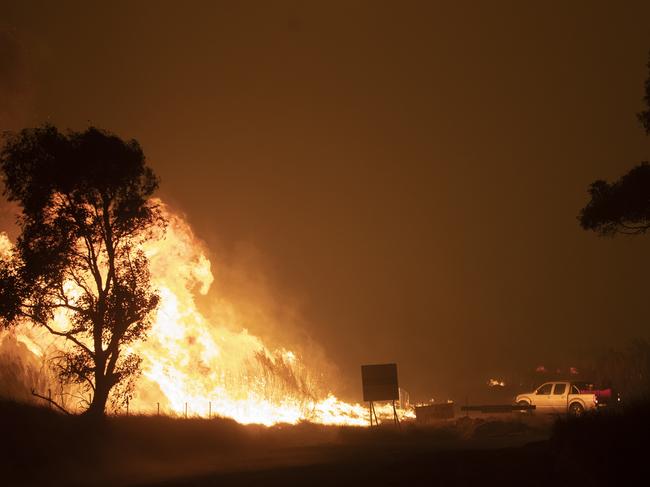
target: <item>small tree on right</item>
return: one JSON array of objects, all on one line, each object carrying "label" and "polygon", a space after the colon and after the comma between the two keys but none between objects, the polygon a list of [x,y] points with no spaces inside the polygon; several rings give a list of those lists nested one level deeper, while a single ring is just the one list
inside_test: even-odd
[{"label": "small tree on right", "polygon": [[[631,170],[617,181],[610,183],[602,180],[598,180],[592,183],[589,188],[590,200],[580,212],[578,218],[581,226],[586,230],[592,230],[602,236],[613,236],[617,234],[629,234],[633,235],[644,234],[650,230],[650,164],[643,162]],[[645,91],[644,100],[647,108],[638,114],[638,118],[648,135],[650,135],[650,74],[645,83]],[[650,61],[647,65],[650,71]]]}]

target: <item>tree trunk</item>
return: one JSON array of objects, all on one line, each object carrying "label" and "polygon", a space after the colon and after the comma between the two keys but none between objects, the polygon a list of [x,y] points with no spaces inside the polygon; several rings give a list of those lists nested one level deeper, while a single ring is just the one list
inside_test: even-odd
[{"label": "tree trunk", "polygon": [[104,416],[107,402],[111,387],[106,379],[96,381],[94,395],[90,407],[83,413],[88,416],[99,417]]}]

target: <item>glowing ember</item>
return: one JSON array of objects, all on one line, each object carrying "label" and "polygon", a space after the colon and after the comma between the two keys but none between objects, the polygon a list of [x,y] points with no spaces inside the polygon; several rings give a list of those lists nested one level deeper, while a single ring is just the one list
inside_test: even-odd
[{"label": "glowing ember", "polygon": [[[223,322],[215,323],[200,312],[195,301],[195,294],[207,295],[213,280],[212,268],[203,246],[194,236],[189,224],[160,202],[168,222],[166,232],[146,242],[143,249],[149,259],[153,286],[158,289],[161,299],[154,324],[146,341],[134,344],[130,350],[139,354],[143,360],[143,374],[137,385],[135,398],[130,403],[131,412],[155,413],[159,402],[162,411],[173,414],[201,416],[216,415],[232,418],[241,423],[260,423],[266,425],[310,421],[327,424],[368,425],[368,410],[364,406],[342,402],[322,386],[322,377],[311,373],[296,352],[284,349],[269,349],[261,340],[244,329],[237,329],[236,309],[227,303],[218,315],[220,320],[233,319],[233,323]],[[26,324],[15,330],[16,336],[34,354],[40,357],[66,346],[64,342]],[[377,405],[377,416],[392,419],[392,405]],[[11,252],[11,244],[5,234],[0,234],[0,254]],[[54,326],[64,330],[68,325],[68,318],[63,312],[56,316]],[[413,417],[413,412],[400,410],[400,416]]]},{"label": "glowing ember", "polygon": [[492,378],[488,380],[487,385],[490,387],[505,387],[506,384],[505,381],[497,379]]}]

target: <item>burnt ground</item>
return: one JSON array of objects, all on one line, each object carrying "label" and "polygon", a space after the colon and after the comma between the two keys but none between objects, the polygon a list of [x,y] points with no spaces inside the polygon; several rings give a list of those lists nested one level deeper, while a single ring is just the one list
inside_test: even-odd
[{"label": "burnt ground", "polygon": [[116,417],[97,422],[79,417],[65,417],[50,410],[0,401],[0,425],[2,436],[0,455],[0,486],[40,485],[57,486],[199,486],[290,485],[327,486],[368,484],[373,485],[605,485],[626,483],[626,479],[645,478],[649,459],[650,407],[638,406],[570,421],[526,415],[516,415],[504,417],[462,418],[428,427],[404,424],[400,431],[392,426],[372,429],[322,426],[305,423],[293,426],[244,426],[225,419],[177,419],[162,417]]}]

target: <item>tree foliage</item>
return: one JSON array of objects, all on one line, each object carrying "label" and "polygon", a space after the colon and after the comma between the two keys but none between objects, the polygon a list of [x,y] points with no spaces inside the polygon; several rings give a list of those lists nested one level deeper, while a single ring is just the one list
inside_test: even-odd
[{"label": "tree foliage", "polygon": [[[87,405],[89,413],[103,414],[109,397],[119,401],[128,398],[140,367],[140,358],[126,351],[129,344],[145,337],[160,298],[150,284],[148,260],[138,245],[153,232],[164,228],[164,222],[157,207],[150,199],[159,182],[145,162],[144,154],[136,140],[124,141],[114,135],[95,128],[64,134],[49,125],[8,135],[0,156],[5,196],[19,205],[18,224],[21,232],[12,256],[0,262],[0,323],[6,327],[25,321],[66,339],[68,345],[55,359],[60,379],[77,384],[92,396]],[[55,319],[64,315],[68,320]]]},{"label": "tree foliage", "polygon": [[592,230],[602,235],[608,235],[612,236],[618,233],[627,234],[642,234],[647,232],[650,227],[650,165],[646,161],[631,170],[616,182],[610,183],[600,180],[591,184],[589,191],[591,198],[589,202],[582,210],[579,217],[582,227],[587,230]]},{"label": "tree foliage", "polygon": [[[650,165],[646,162],[642,162],[614,183],[598,180],[592,183],[589,188],[590,200],[586,206],[582,209],[578,217],[581,225],[585,230],[592,230],[603,236],[612,236],[618,234],[645,234],[650,228]],[[645,83],[645,94],[644,98],[647,109],[638,114],[638,119],[650,136],[650,75]],[[647,68],[650,70],[650,61]]]}]

